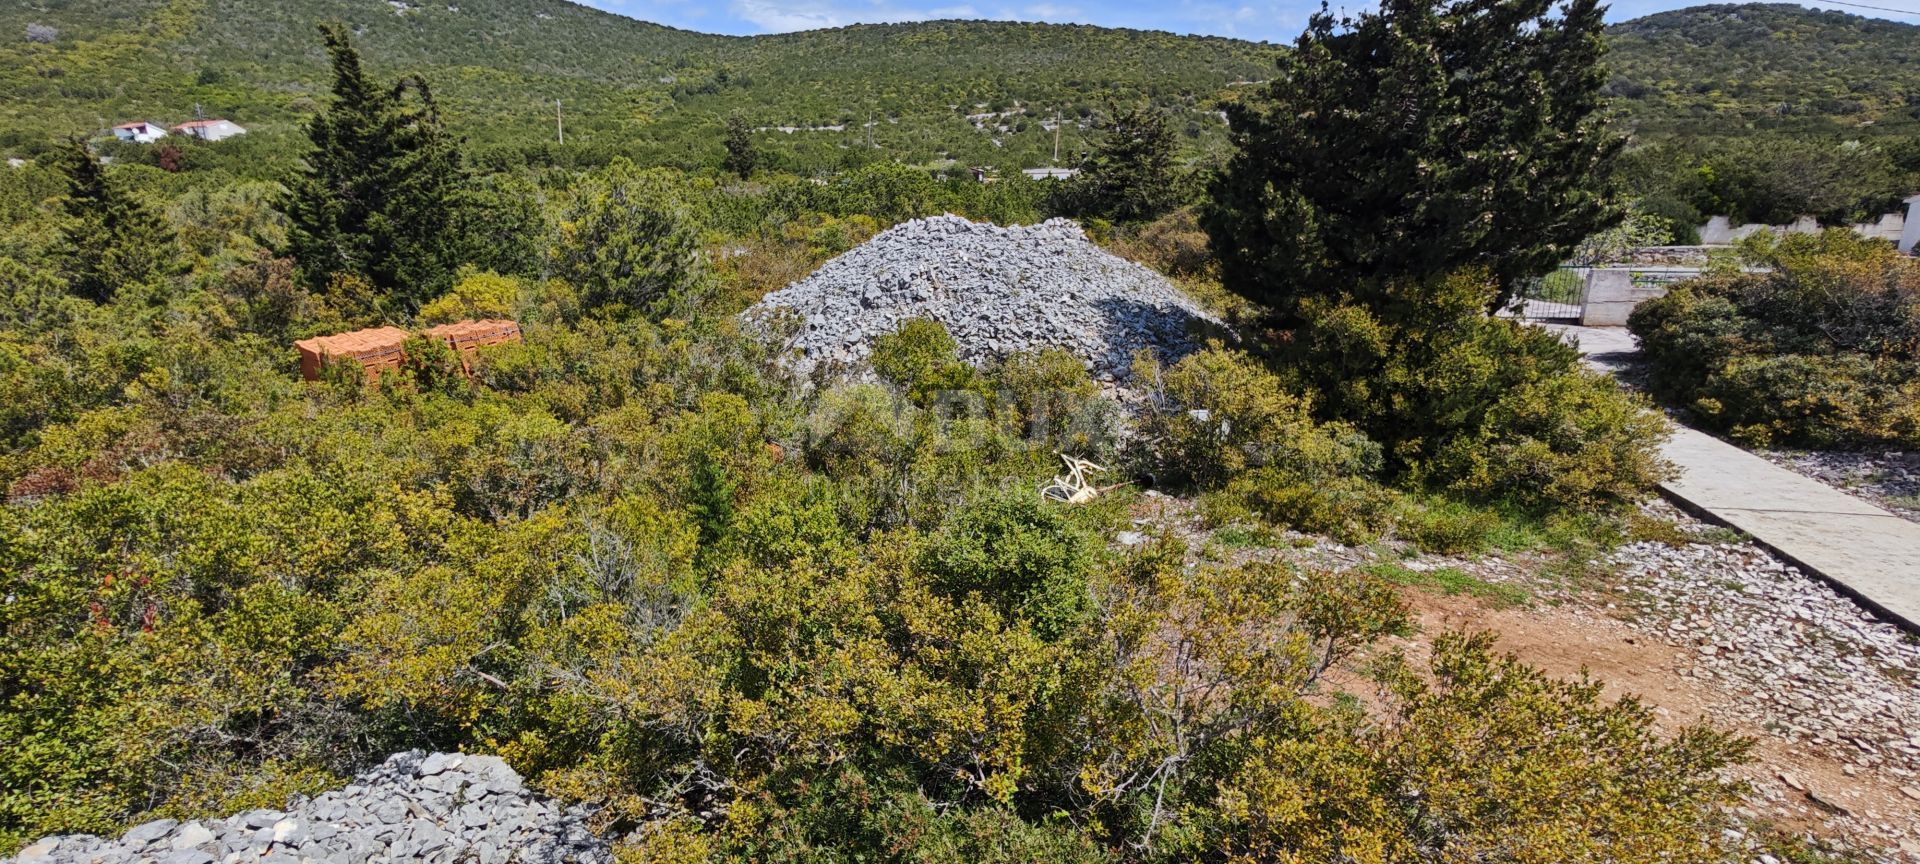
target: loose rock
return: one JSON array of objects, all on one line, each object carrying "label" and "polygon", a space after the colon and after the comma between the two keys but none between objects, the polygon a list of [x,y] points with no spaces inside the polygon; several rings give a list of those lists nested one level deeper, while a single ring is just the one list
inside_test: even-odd
[{"label": "loose rock", "polygon": [[1026,349],[1061,347],[1081,358],[1098,381],[1117,386],[1125,382],[1135,350],[1150,349],[1166,364],[1198,349],[1193,330],[1222,331],[1220,323],[1158,273],[1099,249],[1072,221],[1057,219],[1033,226],[999,227],[950,215],[902,223],[831,261],[805,279],[769,294],[747,313],[749,320],[768,321],[786,308],[799,316],[799,332],[792,340],[792,369],[803,376],[839,370],[862,374],[875,338],[893,332],[907,319],[926,318],[940,322],[957,341],[961,358],[978,366]]},{"label": "loose rock", "polygon": [[410,752],[397,754],[344,789],[297,801],[286,812],[255,810],[224,819],[182,823],[163,819],[137,826],[116,840],[83,834],[48,837],[26,847],[11,861],[20,864],[89,864],[93,862],[158,861],[168,864],[212,864],[217,861],[353,861],[423,862],[470,861],[488,864],[515,862],[570,862],[600,864],[613,860],[608,844],[588,830],[586,809],[553,807],[523,787],[520,777],[498,757]]}]

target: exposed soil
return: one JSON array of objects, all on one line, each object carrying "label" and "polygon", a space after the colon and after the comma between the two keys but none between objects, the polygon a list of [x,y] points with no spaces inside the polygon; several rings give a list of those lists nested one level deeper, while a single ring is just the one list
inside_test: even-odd
[{"label": "exposed soil", "polygon": [[[1401,589],[1418,621],[1417,634],[1399,644],[1414,660],[1423,659],[1434,637],[1449,630],[1486,629],[1499,634],[1501,647],[1554,676],[1591,675],[1611,697],[1635,695],[1651,708],[1663,732],[1703,723],[1752,737],[1756,748],[1735,775],[1751,784],[1739,815],[1870,859],[1920,863],[1920,643],[1869,616],[1825,586],[1730,533],[1692,519],[1663,503],[1648,504],[1649,515],[1674,524],[1670,543],[1629,543],[1573,580],[1554,568],[1557,552],[1531,552],[1462,558],[1427,556],[1392,541],[1357,548],[1287,531],[1255,543],[1205,528],[1188,500],[1148,496],[1135,507],[1137,538],[1164,531],[1187,540],[1198,558],[1229,564],[1252,559],[1285,559],[1302,565],[1339,568],[1391,562],[1416,575],[1447,570],[1493,589],[1482,593],[1418,586]],[[1354,679],[1335,683],[1360,694],[1366,685]]]},{"label": "exposed soil", "polygon": [[1686,672],[1692,665],[1691,652],[1668,646],[1631,624],[1577,608],[1497,608],[1469,596],[1439,596],[1416,588],[1402,592],[1418,617],[1419,634],[1404,642],[1409,656],[1420,660],[1434,635],[1452,630],[1492,630],[1500,635],[1500,646],[1555,677],[1571,678],[1586,674],[1603,683],[1608,697],[1637,696],[1651,708],[1661,731],[1671,733],[1702,722],[1752,737],[1757,743],[1749,761],[1734,773],[1753,786],[1741,815],[1770,821],[1780,829],[1844,843],[1858,853],[1895,860],[1920,860],[1920,798],[1901,790],[1916,787],[1886,772],[1862,769],[1831,747],[1788,739],[1777,732],[1734,717],[1728,709],[1752,698]]}]

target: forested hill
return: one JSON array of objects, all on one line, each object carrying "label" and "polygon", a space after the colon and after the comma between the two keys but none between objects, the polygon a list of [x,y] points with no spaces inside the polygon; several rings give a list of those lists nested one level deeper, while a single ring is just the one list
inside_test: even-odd
[{"label": "forested hill", "polygon": [[[717,156],[720,119],[737,112],[756,125],[821,130],[768,133],[770,150],[798,162],[829,166],[870,136],[879,151],[917,161],[948,156],[965,162],[1042,164],[1052,151],[1051,117],[1065,116],[1064,153],[1079,147],[1085,121],[1109,104],[1147,100],[1183,110],[1182,128],[1196,144],[1218,143],[1219,124],[1211,105],[1242,81],[1266,76],[1275,47],[1241,41],[1084,26],[952,21],[867,26],[754,38],[711,36],[635,21],[556,0],[31,0],[0,5],[0,88],[13,95],[0,110],[0,149],[29,149],[61,134],[98,133],[114,122],[139,118],[172,123],[190,116],[194,105],[258,129],[291,131],[321,93],[328,70],[313,30],[316,21],[345,21],[370,64],[384,73],[421,72],[430,80],[455,129],[480,148],[539,146],[555,137],[554,101],[561,100],[570,144],[577,150],[617,150],[654,161],[695,162]],[[58,31],[49,43],[25,35],[32,24]]]},{"label": "forested hill", "polygon": [[[1267,75],[1277,45],[1085,26],[953,21],[863,26],[762,37],[724,37],[677,30],[551,0],[27,0],[0,7],[0,151],[28,154],[67,134],[100,134],[113,123],[142,118],[171,124],[202,112],[235,119],[258,132],[247,144],[268,164],[285,158],[298,124],[321,96],[327,69],[313,31],[316,21],[349,23],[367,59],[380,73],[420,72],[430,80],[453,126],[483,158],[599,161],[621,152],[645,161],[697,165],[718,160],[719,123],[735,113],[762,129],[763,145],[777,166],[803,171],[883,158],[1023,167],[1048,163],[1054,146],[1053,116],[1066,119],[1059,143],[1066,159],[1083,146],[1089,125],[1109,105],[1147,100],[1174,110],[1191,151],[1206,152],[1222,144],[1216,106]],[[1715,5],[1664,13],[1613,26],[1613,88],[1624,117],[1647,136],[1710,135],[1773,129],[1884,129],[1913,121],[1920,94],[1920,27],[1786,5]],[[554,149],[556,99],[566,122],[568,149]]]},{"label": "forested hill", "polygon": [[1655,14],[1610,27],[1612,80],[1611,89],[1643,133],[1697,135],[1743,130],[1830,130],[1868,126],[1897,127],[1911,135],[1920,111],[1920,26],[1786,4],[1714,4]]}]

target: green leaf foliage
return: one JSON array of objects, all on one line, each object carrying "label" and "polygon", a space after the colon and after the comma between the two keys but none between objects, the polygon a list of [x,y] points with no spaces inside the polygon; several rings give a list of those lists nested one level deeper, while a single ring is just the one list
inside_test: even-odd
[{"label": "green leaf foliage", "polygon": [[106,302],[119,290],[149,287],[157,280],[177,272],[177,249],[170,226],[136,197],[113,183],[84,143],[76,140],[62,150],[57,164],[67,181],[67,192],[61,204],[66,218],[61,226],[61,272],[72,292],[94,302]]},{"label": "green leaf foliage", "polygon": [[1608,177],[1624,140],[1608,132],[1602,115],[1601,10],[1596,2],[1535,0],[1460,4],[1405,0],[1345,20],[1318,12],[1261,95],[1228,106],[1236,153],[1215,184],[1207,223],[1227,287],[1279,309],[1283,321],[1297,320],[1303,299],[1339,292],[1355,281],[1433,278],[1467,266],[1482,268],[1505,293],[1518,279],[1550,271],[1582,239],[1617,222],[1621,212],[1609,199]]},{"label": "green leaf foliage", "polygon": [[1659,398],[1687,411],[1694,421],[1757,445],[1786,444],[1819,447],[1884,445],[1907,446],[1920,439],[1920,272],[1885,241],[1867,240],[1847,230],[1830,230],[1818,235],[1797,235],[1746,250],[1769,268],[1766,272],[1715,275],[1688,281],[1636,309],[1629,322],[1650,363],[1649,386]]},{"label": "green leaf foliage", "polygon": [[458,245],[453,239],[454,211],[463,176],[459,154],[444,128],[425,79],[406,78],[386,88],[370,80],[342,25],[326,25],[319,28],[332,62],[334,81],[328,106],[309,120],[306,131],[311,143],[302,167],[291,180],[284,206],[289,219],[288,248],[311,289],[325,289],[335,278],[350,277],[366,282],[376,294],[379,311],[410,312],[451,285]]}]

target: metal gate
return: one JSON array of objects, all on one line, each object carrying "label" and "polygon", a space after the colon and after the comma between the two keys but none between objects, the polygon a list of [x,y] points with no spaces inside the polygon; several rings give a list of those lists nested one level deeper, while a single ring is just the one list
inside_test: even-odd
[{"label": "metal gate", "polygon": [[1587,274],[1584,268],[1566,267],[1522,283],[1508,309],[1508,314],[1521,320],[1577,323],[1582,317],[1588,283]]}]

